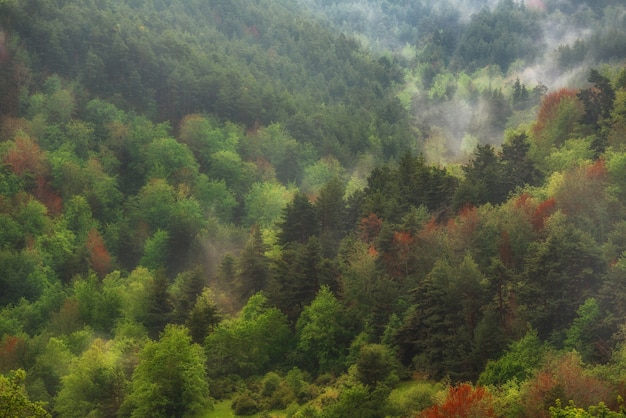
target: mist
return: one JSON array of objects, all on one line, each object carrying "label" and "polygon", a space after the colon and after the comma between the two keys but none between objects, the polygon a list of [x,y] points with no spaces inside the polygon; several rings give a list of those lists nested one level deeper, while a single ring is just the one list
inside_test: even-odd
[{"label": "mist", "polygon": [[[498,89],[510,103],[513,86],[518,79],[530,93],[535,89],[546,92],[566,87],[578,88],[585,86],[589,69],[600,64],[601,60],[592,53],[592,42],[600,43],[599,39],[611,28],[623,33],[624,15],[604,11],[592,2],[568,0],[508,0],[503,3],[512,3],[525,10],[539,29],[532,39],[533,54],[518,57],[505,68],[491,65],[487,67],[454,66],[454,56],[458,54],[461,38],[473,20],[482,13],[496,12],[502,0],[449,0],[433,2],[423,0],[401,4],[389,1],[358,0],[346,2],[324,2],[320,0],[301,0],[302,4],[331,21],[343,32],[356,38],[374,54],[390,55],[404,66],[408,76],[404,91],[411,100],[405,102],[411,112],[421,143],[420,149],[431,163],[444,164],[467,161],[475,143],[501,145],[505,129],[520,121],[532,121],[540,103],[540,96],[525,109],[511,109],[508,121],[494,123],[490,114],[493,110],[488,99],[489,93]],[[441,46],[447,65],[438,64],[433,80],[425,80],[423,71],[433,60],[423,53],[433,47],[433,38],[444,38]],[[567,53],[574,57],[564,62]]]}]

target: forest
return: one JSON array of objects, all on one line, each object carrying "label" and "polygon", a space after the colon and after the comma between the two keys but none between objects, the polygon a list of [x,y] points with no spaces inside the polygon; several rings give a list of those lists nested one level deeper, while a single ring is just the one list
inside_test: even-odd
[{"label": "forest", "polygon": [[618,0],[444,0],[440,1],[340,0],[0,0],[0,417],[215,417],[252,416],[261,418],[618,417],[626,415],[626,7]]}]

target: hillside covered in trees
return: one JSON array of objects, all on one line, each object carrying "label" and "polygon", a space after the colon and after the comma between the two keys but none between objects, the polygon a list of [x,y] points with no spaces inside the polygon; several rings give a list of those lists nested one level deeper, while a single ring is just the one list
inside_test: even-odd
[{"label": "hillside covered in trees", "polygon": [[620,1],[551,0],[515,1],[257,0],[94,0],[86,1],[0,0],[0,415],[23,417],[203,417],[241,415],[300,417],[623,417],[626,374],[626,10]]}]

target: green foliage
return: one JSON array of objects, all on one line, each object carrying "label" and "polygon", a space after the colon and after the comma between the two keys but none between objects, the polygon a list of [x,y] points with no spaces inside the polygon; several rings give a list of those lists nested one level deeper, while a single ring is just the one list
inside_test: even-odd
[{"label": "green foliage", "polygon": [[164,330],[158,341],[150,341],[145,345],[140,354],[139,362],[133,373],[132,380],[132,388],[122,407],[124,414],[133,417],[145,417],[196,416],[210,406],[207,379],[204,365],[205,359],[201,347],[192,343],[188,331],[183,327],[170,326]]},{"label": "green foliage", "polygon": [[281,216],[285,207],[291,198],[291,194],[286,187],[278,183],[272,182],[254,182],[251,186],[249,191],[245,197],[246,215],[246,223],[249,225],[256,225],[263,228],[270,228]]},{"label": "green foliage", "polygon": [[100,283],[97,277],[93,274],[83,279],[76,278],[73,284],[73,290],[74,296],[78,305],[78,312],[83,322],[97,331],[111,333],[117,319],[121,316],[122,302],[123,297],[120,293],[114,272],[112,277],[107,277]]},{"label": "green foliage", "polygon": [[483,304],[485,280],[476,263],[470,255],[466,255],[458,266],[452,266],[443,260],[438,260],[430,273],[420,284],[415,294],[416,299],[411,309],[407,311],[403,325],[396,331],[394,343],[398,345],[400,358],[407,365],[412,363],[416,369],[438,377],[453,370],[460,375],[451,376],[459,380],[473,376],[477,372],[471,369],[477,365],[470,359],[475,332],[480,320],[480,308]]},{"label": "green foliage", "polygon": [[612,411],[602,402],[595,406],[590,406],[586,411],[585,409],[576,407],[573,401],[570,401],[567,406],[563,407],[561,401],[557,399],[556,405],[549,408],[551,418],[587,418],[594,417],[617,418],[623,416],[623,412],[616,412]]},{"label": "green foliage", "polygon": [[455,55],[459,66],[468,66],[472,68],[479,68],[488,65],[498,65],[504,72],[516,58],[525,58],[532,59],[537,53],[537,47],[532,45],[530,40],[540,31],[537,21],[533,15],[523,4],[519,5],[510,0],[498,2],[498,4],[493,11],[488,8],[484,8],[478,13],[474,15],[459,42]]},{"label": "green foliage", "polygon": [[437,394],[441,389],[440,384],[435,384],[425,381],[412,381],[402,382],[393,389],[389,396],[389,404],[394,412],[390,415],[408,416],[417,415],[418,412],[431,407],[437,398]]},{"label": "green foliage", "polygon": [[323,417],[336,418],[348,416],[357,416],[366,418],[382,418],[386,416],[388,411],[387,397],[389,393],[389,389],[383,385],[372,391],[365,386],[357,383],[356,385],[346,388],[342,391],[337,402],[330,405],[324,409]]},{"label": "green foliage", "polygon": [[[557,49],[555,59],[571,70],[578,61],[624,58],[623,6],[616,1],[504,2],[477,10],[474,2],[401,2],[388,0],[212,2],[211,7],[196,1],[120,1],[59,2],[0,0],[0,366],[4,372],[22,366],[29,376],[0,377],[0,386],[19,399],[43,400],[60,416],[190,416],[205,413],[209,382],[218,396],[239,393],[233,405],[240,413],[288,407],[293,416],[412,416],[433,405],[435,387],[420,388],[397,398],[387,396],[397,378],[396,357],[409,369],[455,380],[475,379],[492,385],[499,416],[546,416],[555,399],[575,399],[577,405],[552,409],[557,416],[605,414],[620,407],[613,399],[624,379],[621,320],[626,316],[624,197],[625,71],[601,65],[578,90],[524,85],[547,35],[541,27],[580,28],[590,35]],[[452,157],[459,139],[468,163],[430,164],[433,155]],[[546,342],[581,354],[547,356]],[[316,20],[320,15],[336,22],[344,34]],[[510,129],[501,148],[497,147],[504,129]],[[427,157],[411,154],[421,148]]]},{"label": "green foliage", "polygon": [[315,373],[338,372],[343,369],[343,361],[347,352],[347,344],[350,339],[349,331],[342,320],[343,314],[343,308],[327,286],[322,286],[311,304],[305,307],[297,321],[296,326],[297,349],[305,369]]},{"label": "green foliage", "polygon": [[541,338],[551,338],[554,343],[561,344],[564,338],[563,332],[572,322],[580,305],[597,290],[599,284],[595,278],[605,270],[596,244],[589,235],[573,226],[567,220],[566,216],[558,212],[547,220],[546,226],[547,232],[545,239],[533,243],[529,251],[524,276],[524,286],[520,289],[519,300],[527,306],[526,316]]},{"label": "green foliage", "polygon": [[215,303],[212,291],[208,288],[204,288],[201,294],[199,294],[192,308],[188,314],[185,324],[189,329],[192,340],[196,343],[202,343],[205,337],[212,332],[222,319],[218,309]]},{"label": "green foliage", "polygon": [[256,293],[264,290],[270,278],[269,258],[265,255],[268,247],[265,243],[260,228],[254,227],[249,239],[240,256],[237,265],[237,278],[239,290],[242,300],[246,301],[250,297]]},{"label": "green foliage", "polygon": [[566,333],[566,337],[564,344],[565,348],[576,350],[585,362],[590,362],[605,361],[606,359],[601,347],[605,346],[610,334],[605,323],[605,318],[596,299],[592,297],[584,301],[577,311],[577,317],[573,320],[572,324]]},{"label": "green foliage", "polygon": [[479,205],[487,203],[493,203],[497,204],[502,202],[506,199],[508,191],[504,182],[504,168],[499,160],[494,148],[490,145],[481,146],[479,144],[474,152],[472,162],[464,167],[465,178],[457,190],[454,197],[454,204],[457,209],[462,208],[467,205]]},{"label": "green foliage", "polygon": [[398,366],[394,357],[394,353],[386,346],[378,344],[370,344],[362,347],[356,360],[356,371],[357,379],[363,384],[371,388],[375,388],[379,385],[385,385],[392,388],[394,381],[394,376],[396,380],[398,378],[396,373]]},{"label": "green foliage", "polygon": [[32,402],[24,390],[23,383],[26,377],[26,373],[22,368],[12,372],[12,376],[7,377],[0,375],[0,412],[3,416],[20,418],[23,417],[52,417],[46,410],[44,402]]},{"label": "green foliage", "polygon": [[245,393],[240,394],[234,398],[231,406],[233,411],[236,415],[243,416],[253,415],[259,411],[259,407],[257,403],[253,398],[248,392],[243,392]]},{"label": "green foliage", "polygon": [[318,192],[323,185],[334,179],[342,179],[344,176],[344,169],[339,161],[333,158],[328,157],[328,158],[321,159],[305,168],[304,170],[303,191],[306,193],[314,194]]},{"label": "green foliage", "polygon": [[[84,344],[83,337],[88,336],[85,332],[70,330],[72,331],[66,331],[66,335],[61,338],[54,337],[46,339],[43,335],[34,341],[35,345],[39,345],[34,363],[30,371],[31,377],[29,378],[40,385],[37,395],[38,398],[51,401],[54,395],[61,389],[62,377],[68,374],[70,366],[77,352],[81,352],[87,344]],[[36,387],[39,385],[34,384],[30,387]]]},{"label": "green foliage", "polygon": [[158,228],[151,237],[146,240],[144,247],[143,255],[140,261],[140,265],[154,271],[165,267],[165,263],[168,255],[169,233]]},{"label": "green foliage", "polygon": [[3,272],[0,282],[3,289],[2,296],[0,299],[0,304],[5,305],[18,302],[20,298],[25,298],[29,300],[34,300],[41,295],[45,282],[40,281],[41,277],[37,270],[37,260],[32,253],[24,251],[17,252],[12,250],[2,250],[0,253],[0,267]]},{"label": "green foliage", "polygon": [[310,237],[318,234],[319,227],[314,207],[308,198],[304,193],[299,192],[295,194],[292,201],[285,206],[283,210],[282,221],[280,224],[279,244],[285,245],[289,243],[306,243]]},{"label": "green foliage", "polygon": [[124,373],[120,363],[120,354],[112,341],[106,342],[97,338],[90,346],[73,364],[70,373],[62,378],[62,385],[55,402],[55,412],[64,417],[83,417],[87,416],[100,417],[111,416],[117,412],[126,389],[126,383]]},{"label": "green foliage", "polygon": [[170,184],[177,185],[181,183],[193,184],[198,173],[199,166],[191,151],[184,145],[171,138],[160,138],[153,141],[147,146],[142,156],[146,164],[146,171],[148,178],[157,178],[166,179]]},{"label": "green foliage", "polygon": [[196,182],[193,193],[203,207],[206,207],[212,213],[222,222],[226,224],[233,222],[234,218],[234,212],[238,205],[235,194],[226,184],[223,180],[212,180],[202,173]]},{"label": "green foliage", "polygon": [[227,186],[240,196],[244,194],[253,183],[255,175],[255,166],[251,163],[242,161],[240,155],[233,151],[225,151],[214,152],[210,157],[210,169],[208,174],[213,178],[220,180],[224,180]]},{"label": "green foliage", "polygon": [[208,362],[211,366],[208,371],[210,376],[220,377],[232,374],[237,374],[244,377],[265,373],[282,360],[291,347],[292,334],[290,330],[285,316],[278,309],[269,307],[265,297],[260,292],[250,298],[239,317],[222,321],[204,341],[204,345]]},{"label": "green foliage", "polygon": [[336,285],[336,267],[332,260],[324,257],[322,243],[316,236],[309,238],[306,244],[296,243],[291,243],[281,250],[280,258],[276,261],[271,278],[267,287],[268,298],[286,314],[292,323],[295,323],[304,306],[315,298],[321,285],[332,286]]},{"label": "green foliage", "polygon": [[541,343],[536,332],[531,331],[521,339],[511,344],[507,352],[497,360],[489,361],[478,379],[478,383],[482,385],[502,385],[510,381],[514,381],[521,382],[525,380],[532,374],[534,369],[539,366],[547,351],[545,345]]}]

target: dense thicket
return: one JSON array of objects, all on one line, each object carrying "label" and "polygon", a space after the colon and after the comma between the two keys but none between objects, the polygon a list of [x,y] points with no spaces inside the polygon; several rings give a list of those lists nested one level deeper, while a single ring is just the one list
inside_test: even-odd
[{"label": "dense thicket", "polygon": [[[622,57],[592,53],[602,24],[622,34],[624,27],[608,23],[624,6],[598,2],[530,2],[528,7],[507,1],[483,8],[465,20],[451,9],[426,2],[377,2],[392,20],[403,15],[404,28],[423,18],[413,30],[431,34],[413,45],[414,57],[369,54],[355,41],[298,9],[307,2],[256,1],[182,2],[136,1],[52,2],[0,0],[0,358],[0,413],[21,416],[209,416],[214,404],[227,402],[240,416],[278,409],[293,417],[459,416],[469,410],[476,416],[616,416],[623,412],[625,365],[624,337],[626,250],[626,68],[615,62],[585,69],[585,78],[565,89],[525,84],[522,61],[536,58],[546,22],[581,19],[596,34],[575,44],[588,60]],[[451,151],[447,133],[461,136],[459,153]],[[555,56],[564,67],[568,44],[562,43]],[[348,6],[327,0],[324,11]],[[468,110],[454,114],[453,102]],[[461,129],[467,114],[477,116]],[[467,52],[482,45],[484,52]]]}]

